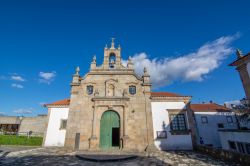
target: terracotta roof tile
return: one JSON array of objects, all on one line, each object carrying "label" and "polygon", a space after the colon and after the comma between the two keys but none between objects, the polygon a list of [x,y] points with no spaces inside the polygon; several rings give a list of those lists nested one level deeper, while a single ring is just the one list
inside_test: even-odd
[{"label": "terracotta roof tile", "polygon": [[206,103],[204,104],[191,104],[190,106],[192,111],[193,110],[195,112],[228,112],[231,110],[221,105],[214,103]]},{"label": "terracotta roof tile", "polygon": [[45,105],[45,106],[56,105],[69,105],[70,103],[70,99],[63,99],[65,100],[60,100],[52,103],[46,104]]},{"label": "terracotta roof tile", "polygon": [[183,96],[178,94],[167,92],[151,92],[151,97],[181,97]]}]

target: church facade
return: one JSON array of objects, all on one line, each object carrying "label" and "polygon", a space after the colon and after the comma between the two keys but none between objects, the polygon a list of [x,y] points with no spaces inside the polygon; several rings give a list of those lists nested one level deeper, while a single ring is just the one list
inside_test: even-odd
[{"label": "church facade", "polygon": [[116,48],[113,39],[111,45],[112,46],[104,48],[104,57],[102,66],[97,66],[95,56],[91,63],[89,72],[83,76],[79,76],[80,69],[77,68],[71,84],[71,98],[45,105],[48,109],[48,119],[47,128],[44,138],[43,146],[63,146],[72,149],[89,150],[112,149],[117,149],[141,151],[153,149],[157,147],[164,150],[169,149],[192,149],[192,115],[188,108],[189,102],[191,97],[178,95],[166,92],[162,93],[151,91],[151,87],[150,76],[145,68],[142,76],[139,76],[135,73],[132,60],[129,58],[126,67],[121,62],[121,50],[120,46]]}]

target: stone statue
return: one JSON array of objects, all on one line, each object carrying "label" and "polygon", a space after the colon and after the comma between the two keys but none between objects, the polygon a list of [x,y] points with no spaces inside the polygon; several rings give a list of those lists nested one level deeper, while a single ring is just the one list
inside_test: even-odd
[{"label": "stone statue", "polygon": [[240,49],[236,49],[236,54],[238,58],[244,57],[243,56],[243,54],[241,50]]}]

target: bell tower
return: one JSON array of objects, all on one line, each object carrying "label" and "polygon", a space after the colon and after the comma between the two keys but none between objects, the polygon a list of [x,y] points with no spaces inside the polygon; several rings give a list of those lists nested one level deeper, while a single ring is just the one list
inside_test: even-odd
[{"label": "bell tower", "polygon": [[112,39],[110,48],[108,48],[107,44],[106,47],[104,49],[104,55],[103,68],[106,69],[110,70],[114,69],[118,69],[122,68],[121,61],[121,49],[120,44],[117,48],[115,47],[114,38],[110,38]]}]

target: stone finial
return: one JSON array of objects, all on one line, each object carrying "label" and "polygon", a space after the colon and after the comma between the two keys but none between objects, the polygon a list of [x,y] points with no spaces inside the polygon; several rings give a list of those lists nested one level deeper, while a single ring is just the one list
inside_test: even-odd
[{"label": "stone finial", "polygon": [[128,61],[131,62],[131,56],[129,56]]},{"label": "stone finial", "polygon": [[115,49],[113,48],[115,48],[115,43],[114,42],[115,38],[111,38],[112,42],[111,43],[111,48]]},{"label": "stone finial", "polygon": [[145,76],[145,74],[149,74],[147,72],[147,68],[145,66],[143,71]]},{"label": "stone finial", "polygon": [[236,54],[238,58],[238,59],[244,56],[243,55],[243,54],[241,50],[240,49],[236,49]]},{"label": "stone finial", "polygon": [[79,65],[76,69],[76,71],[75,75],[79,75],[80,69]]},{"label": "stone finial", "polygon": [[105,46],[105,49],[108,49],[107,43]]},{"label": "stone finial", "polygon": [[96,55],[94,55],[93,58],[92,63],[96,63]]},{"label": "stone finial", "polygon": [[128,60],[128,64],[132,64],[132,60],[130,56],[129,56]]},{"label": "stone finial", "polygon": [[121,49],[120,43],[118,46],[118,49]]},{"label": "stone finial", "polygon": [[132,69],[133,69],[133,63],[131,57],[129,55],[127,66],[127,68]]}]

